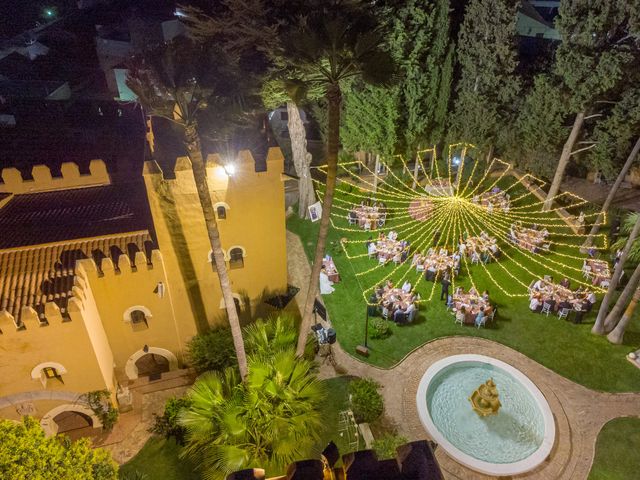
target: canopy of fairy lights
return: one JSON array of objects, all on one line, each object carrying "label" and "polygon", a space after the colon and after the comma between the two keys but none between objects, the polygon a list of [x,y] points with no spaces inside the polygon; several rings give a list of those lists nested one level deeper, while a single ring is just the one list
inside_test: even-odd
[{"label": "canopy of fairy lights", "polygon": [[[587,235],[579,225],[596,221],[597,211],[585,212],[587,201],[572,193],[562,192],[554,200],[554,208],[544,211],[543,181],[529,174],[521,174],[508,163],[496,158],[489,161],[479,159],[477,148],[468,144],[449,145],[447,158],[437,159],[435,148],[417,152],[415,165],[409,167],[402,155],[388,160],[381,159],[376,172],[360,161],[339,164],[338,179],[331,215],[332,227],[341,233],[341,245],[366,299],[378,285],[390,279],[397,285],[409,280],[415,288],[422,285],[422,301],[430,300],[438,288],[436,282],[427,282],[423,271],[416,268],[414,256],[447,250],[446,256],[460,251],[460,243],[487,241],[488,246],[481,257],[462,254],[459,260],[459,274],[453,278],[453,283],[462,281],[478,290],[496,287],[508,297],[526,297],[532,281],[548,276],[558,281],[567,277],[573,286],[603,292],[603,288],[594,284],[583,269],[587,255],[580,250]],[[381,262],[367,250],[370,243],[388,235],[390,231],[397,233],[397,240],[408,243],[407,253],[400,259],[390,257],[388,262]],[[606,235],[600,234],[595,239],[595,249],[607,249]],[[319,194],[323,196],[323,184],[317,181]],[[369,219],[365,212],[375,210]]]}]

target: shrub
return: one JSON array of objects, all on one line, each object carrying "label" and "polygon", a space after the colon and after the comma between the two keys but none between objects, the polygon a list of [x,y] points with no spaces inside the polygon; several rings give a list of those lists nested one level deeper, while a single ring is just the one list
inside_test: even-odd
[{"label": "shrub", "polygon": [[99,390],[86,393],[83,397],[92,411],[101,421],[103,430],[107,432],[112,430],[119,417],[119,411],[112,405],[110,397],[111,395],[108,390]]},{"label": "shrub", "polygon": [[357,423],[370,423],[374,421],[382,415],[384,408],[383,398],[378,391],[379,384],[373,380],[364,378],[352,381],[349,385],[351,408]]},{"label": "shrub", "polygon": [[221,327],[203,334],[196,335],[188,344],[188,354],[191,365],[195,368],[198,373],[214,370],[221,371],[236,364],[236,358],[232,335],[229,328]]},{"label": "shrub", "polygon": [[372,445],[373,450],[377,453],[378,458],[383,459],[396,458],[396,448],[408,442],[408,440],[402,436],[390,434],[387,434],[382,437],[374,441]]},{"label": "shrub", "polygon": [[183,445],[186,432],[186,428],[178,424],[178,415],[182,409],[190,407],[192,401],[188,398],[178,398],[174,397],[167,400],[163,414],[161,416],[154,413],[154,423],[150,430],[153,433],[164,436],[166,438],[174,437],[178,444]]},{"label": "shrub", "polygon": [[371,338],[376,339],[382,339],[388,337],[392,332],[388,322],[382,319],[377,318],[372,320],[371,325]]}]

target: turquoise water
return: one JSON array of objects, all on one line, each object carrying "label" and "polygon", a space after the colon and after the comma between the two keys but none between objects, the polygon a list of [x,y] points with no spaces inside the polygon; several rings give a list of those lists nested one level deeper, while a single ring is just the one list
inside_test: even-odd
[{"label": "turquoise water", "polygon": [[[532,395],[517,379],[498,367],[480,362],[467,361],[451,365],[440,371],[430,383],[427,390],[427,406],[433,422],[444,437],[459,450],[479,460],[492,463],[513,463],[527,458],[540,447],[544,434],[543,416]],[[498,390],[502,406],[497,415],[482,418],[474,412],[468,399],[479,385],[486,382],[489,378],[493,378]]]}]

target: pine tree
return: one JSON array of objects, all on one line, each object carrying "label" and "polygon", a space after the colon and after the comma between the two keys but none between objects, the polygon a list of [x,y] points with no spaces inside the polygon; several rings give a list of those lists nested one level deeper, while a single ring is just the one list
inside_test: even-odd
[{"label": "pine tree", "polygon": [[450,139],[472,143],[481,148],[489,148],[496,143],[501,131],[509,127],[515,116],[514,108],[520,89],[520,82],[515,72],[518,64],[516,46],[516,15],[518,2],[514,0],[471,0],[467,6],[458,41],[457,60],[460,70],[460,79],[457,84],[455,107],[451,119]]},{"label": "pine tree", "polygon": [[637,32],[631,19],[635,11],[633,5],[636,1],[603,0],[596,2],[588,0],[566,0],[561,3],[556,25],[563,39],[556,53],[555,64],[555,72],[561,78],[563,86],[569,97],[567,115],[574,117],[573,127],[564,147],[544,205],[549,210],[558,191],[571,156],[582,149],[574,149],[574,145],[579,137],[583,124],[596,109],[598,100],[614,101],[616,95],[637,73],[637,65],[630,69],[637,54]]}]

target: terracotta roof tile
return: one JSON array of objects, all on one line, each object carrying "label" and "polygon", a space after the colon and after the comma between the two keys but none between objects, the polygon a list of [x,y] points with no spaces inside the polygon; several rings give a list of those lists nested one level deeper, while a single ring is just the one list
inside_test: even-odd
[{"label": "terracotta roof tile", "polygon": [[149,259],[152,246],[151,237],[147,231],[124,234],[117,234],[94,239],[78,240],[52,245],[31,247],[24,249],[0,251],[0,311],[5,310],[13,315],[17,324],[21,325],[21,309],[26,306],[34,308],[43,322],[45,302],[55,302],[64,314],[74,285],[76,259],[94,258],[99,268],[103,257],[110,257],[116,266],[120,254],[128,254],[133,264],[136,250],[145,252]]}]

